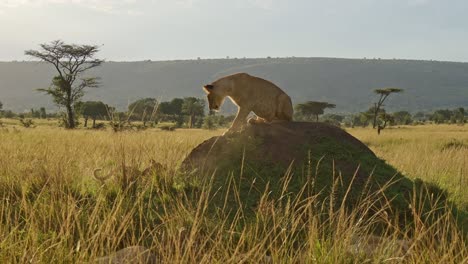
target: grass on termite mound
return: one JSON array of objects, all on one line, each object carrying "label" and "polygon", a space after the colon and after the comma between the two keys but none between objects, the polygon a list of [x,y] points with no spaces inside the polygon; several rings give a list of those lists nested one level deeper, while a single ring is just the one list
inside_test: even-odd
[{"label": "grass on termite mound", "polygon": [[183,167],[197,170],[196,175],[216,175],[210,184],[214,195],[211,202],[215,211],[229,211],[238,213],[239,208],[247,219],[258,211],[260,202],[266,199],[278,204],[311,198],[315,200],[316,211],[322,211],[325,206],[329,214],[343,206],[348,209],[364,208],[368,217],[384,218],[389,217],[398,221],[400,226],[414,221],[412,217],[417,209],[423,215],[427,212],[431,212],[431,218],[447,201],[447,193],[436,186],[426,184],[419,180],[413,181],[400,173],[396,169],[379,158],[361,142],[338,127],[325,124],[292,122],[279,124],[250,126],[242,132],[231,136],[214,137],[204,142],[192,151],[183,163]]}]

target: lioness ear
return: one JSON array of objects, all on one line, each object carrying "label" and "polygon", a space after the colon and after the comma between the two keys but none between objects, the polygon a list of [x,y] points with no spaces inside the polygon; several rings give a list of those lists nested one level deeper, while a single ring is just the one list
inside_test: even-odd
[{"label": "lioness ear", "polygon": [[205,85],[203,87],[205,91],[209,93],[210,92],[213,90],[214,86],[209,84]]}]

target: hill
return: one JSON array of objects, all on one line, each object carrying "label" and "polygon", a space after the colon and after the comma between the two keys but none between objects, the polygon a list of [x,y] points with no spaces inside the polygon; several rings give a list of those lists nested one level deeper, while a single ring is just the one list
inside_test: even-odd
[{"label": "hill", "polygon": [[[391,86],[405,89],[405,93],[393,96],[390,100],[389,110],[407,110],[414,111],[463,106],[468,107],[468,63],[428,61],[324,58],[266,58],[264,59],[219,59],[171,61],[107,62],[91,74],[102,78],[102,87],[91,90],[84,99],[100,100],[123,109],[133,100],[145,97],[154,97],[164,100],[187,96],[203,97],[202,85],[222,76],[238,72],[246,72],[272,81],[285,90],[292,98],[294,103],[310,100],[325,101],[337,104],[336,112],[353,112],[362,111],[369,107],[373,98],[372,89]],[[54,109],[53,101],[33,89],[48,86],[55,73],[49,64],[37,62],[0,62],[0,99],[4,104],[4,108],[16,111],[21,111],[44,106],[50,110]],[[228,105],[222,109],[226,112],[232,111],[233,107]]]}]

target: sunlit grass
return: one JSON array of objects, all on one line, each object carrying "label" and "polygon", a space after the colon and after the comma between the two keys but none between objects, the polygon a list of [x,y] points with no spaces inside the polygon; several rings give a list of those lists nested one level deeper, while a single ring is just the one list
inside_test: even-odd
[{"label": "sunlit grass", "polygon": [[[348,129],[349,132],[365,143],[379,156],[398,169],[407,176],[413,178],[418,178],[435,183],[448,190],[451,195],[453,200],[466,209],[468,209],[468,192],[465,187],[468,183],[468,126],[448,125],[426,125],[424,126],[407,126],[399,128],[389,129],[384,130],[380,136],[372,130],[360,128]],[[458,146],[445,147],[452,142],[459,142]]]},{"label": "sunlit grass", "polygon": [[[355,211],[349,212],[344,207],[333,212],[325,206],[317,207],[317,197],[274,204],[265,197],[259,205],[253,221],[246,223],[241,211],[232,218],[223,217],[222,211],[216,218],[208,210],[213,193],[203,187],[195,194],[184,194],[184,184],[178,185],[174,171],[190,150],[204,140],[224,132],[218,131],[178,129],[172,132],[153,129],[115,133],[108,130],[81,130],[68,131],[54,126],[44,125],[28,129],[7,122],[6,127],[0,128],[0,262],[5,263],[39,263],[85,262],[131,245],[142,245],[154,252],[163,263],[270,263],[348,263],[381,262],[402,263],[462,263],[468,261],[467,239],[456,226],[455,220],[448,211],[432,223],[415,222],[411,233],[402,229],[391,216],[379,215],[363,222],[362,217],[375,201],[375,194],[369,194]],[[379,136],[371,129],[348,129],[349,132],[369,145],[376,154],[407,175],[437,183],[448,190],[455,204],[466,208],[468,197],[462,186],[467,183],[468,148],[443,148],[454,139],[468,144],[468,127],[452,126],[419,126],[386,130]],[[108,170],[128,166],[142,169],[147,167],[152,159],[159,162],[169,169],[135,183],[137,188],[124,188],[114,178],[104,185],[92,178],[94,168]],[[384,222],[387,226],[383,239],[374,237],[372,227],[373,222]],[[417,207],[413,206],[415,216],[421,215]],[[236,175],[215,175],[219,177],[235,177]]]}]

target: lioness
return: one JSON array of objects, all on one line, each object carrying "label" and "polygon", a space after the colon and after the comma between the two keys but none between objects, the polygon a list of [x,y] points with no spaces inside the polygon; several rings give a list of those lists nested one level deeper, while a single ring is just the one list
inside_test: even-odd
[{"label": "lioness", "polygon": [[249,123],[269,122],[278,121],[292,121],[293,111],[292,103],[290,97],[276,85],[266,80],[243,73],[239,73],[221,78],[210,84],[204,85],[203,88],[207,94],[210,110],[218,111],[227,96],[238,106],[238,113],[232,125],[226,133],[230,133],[239,130],[245,123],[245,121],[250,112],[254,112],[257,117],[249,119]]}]

